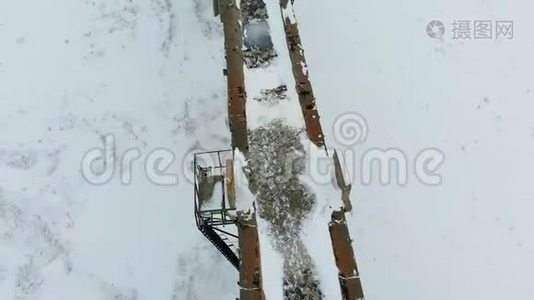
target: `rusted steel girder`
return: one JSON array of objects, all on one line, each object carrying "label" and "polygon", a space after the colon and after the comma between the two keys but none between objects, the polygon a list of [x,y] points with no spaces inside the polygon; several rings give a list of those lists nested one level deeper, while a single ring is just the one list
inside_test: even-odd
[{"label": "rusted steel girder", "polygon": [[249,212],[247,213],[243,213],[238,216],[237,226],[238,226],[240,257],[240,300],[264,300],[265,298],[262,288],[262,282],[261,261],[259,245],[259,238],[257,228],[256,216],[254,212]]},{"label": "rusted steel girder", "polygon": [[364,299],[364,294],[355,257],[351,243],[352,243],[346,221],[344,209],[343,210],[333,212],[331,222],[329,223],[329,227],[334,253],[336,263],[339,270],[339,279],[343,300],[355,300]]},{"label": "rusted steel girder", "polygon": [[287,11],[288,5],[293,5],[287,0],[280,0],[280,5],[283,18],[286,40],[292,65],[292,70],[296,84],[296,88],[309,139],[317,146],[323,146],[325,143],[319,116],[315,102],[315,98],[310,80],[309,79],[306,60],[304,54],[304,50],[302,46],[297,23],[292,21],[292,17],[284,16],[284,11]]},{"label": "rusted steel girder", "polygon": [[[246,114],[246,93],[244,73],[243,38],[242,18],[241,11],[234,0],[219,0],[218,10],[220,14],[223,25],[227,66],[225,73],[227,77],[228,101],[228,117],[232,140],[232,147],[239,150],[246,156],[249,150]],[[240,300],[264,300],[265,298],[262,288],[261,259],[258,232],[255,212],[245,212],[239,211],[237,221],[239,242],[240,274]],[[226,174],[232,177],[228,186],[230,206],[236,206],[235,202],[240,200],[235,198],[235,181],[233,177],[233,165]]]},{"label": "rusted steel girder", "polygon": [[219,10],[223,24],[224,35],[227,66],[225,73],[227,77],[228,103],[229,124],[231,132],[233,147],[239,149],[244,153],[248,152],[248,142],[246,112],[246,94],[244,74],[244,63],[242,50],[243,42],[243,31],[241,23],[241,13],[234,0],[219,0]]},{"label": "rusted steel girder", "polygon": [[[352,211],[352,205],[350,201],[350,195],[351,185],[343,181],[342,167],[336,152],[334,158],[337,183],[342,192],[342,199],[345,206],[338,211],[333,212],[331,221],[329,226],[333,250],[339,272],[339,279],[343,300],[349,300],[364,299],[363,288],[360,280],[353,248],[351,242],[350,236],[345,217],[345,211]],[[315,98],[309,76],[299,31],[292,5],[294,1],[284,0],[280,0],[280,4],[291,62],[300,104],[304,118],[308,135],[311,141],[319,146],[325,145],[325,142],[318,112],[316,106]]]}]

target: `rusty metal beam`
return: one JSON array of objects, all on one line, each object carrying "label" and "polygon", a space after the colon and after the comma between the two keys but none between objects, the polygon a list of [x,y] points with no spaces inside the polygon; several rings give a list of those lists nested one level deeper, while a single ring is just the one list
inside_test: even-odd
[{"label": "rusty metal beam", "polygon": [[261,261],[259,245],[259,238],[257,228],[256,216],[254,212],[250,212],[248,213],[242,213],[238,216],[238,220],[237,224],[238,228],[239,238],[240,260],[240,300],[264,300],[265,298],[262,288],[262,282]]},{"label": "rusty metal beam", "polygon": [[[237,148],[247,156],[249,148],[246,115],[246,93],[244,73],[243,39],[242,16],[235,0],[215,0],[223,23],[227,66],[225,73],[228,83],[228,116],[232,137],[233,149]],[[362,287],[345,217],[345,211],[350,209],[350,186],[340,184],[339,159],[335,159],[336,163],[336,176],[343,193],[343,199],[346,207],[333,213],[329,227],[333,250],[339,272],[339,278],[343,299],[350,300],[364,299]],[[312,87],[307,70],[307,66],[297,24],[292,16],[283,17],[285,33],[297,92],[309,139],[316,145],[321,146],[325,145],[324,137]],[[238,218],[237,222],[239,239],[240,300],[261,300],[265,299],[262,287],[261,259],[255,212],[238,212]],[[232,179],[228,185],[230,206],[235,208],[235,194]],[[293,1],[285,0],[280,0],[280,6],[283,13]],[[227,170],[227,176],[233,177],[233,170]]]},{"label": "rusty metal beam", "polygon": [[244,74],[244,63],[242,50],[243,42],[243,31],[241,23],[241,13],[234,0],[219,0],[219,9],[223,25],[225,44],[227,67],[226,71],[227,77],[228,103],[228,114],[233,146],[243,152],[248,152],[248,142],[246,112],[246,94]]},{"label": "rusty metal beam", "polygon": [[329,225],[329,229],[336,263],[339,271],[339,279],[343,300],[357,300],[364,299],[364,294],[356,260],[352,246],[352,242],[346,222],[344,209],[343,210],[333,212]]},{"label": "rusty metal beam", "polygon": [[[286,40],[292,65],[292,70],[296,84],[295,86],[297,91],[302,112],[305,123],[308,136],[311,141],[318,146],[325,146],[324,136],[320,122],[320,118],[316,107],[315,98],[310,80],[309,79],[306,60],[305,58],[297,22],[292,23],[292,18],[285,16],[283,19]],[[293,5],[287,0],[280,0],[280,6],[283,17],[285,11],[287,11],[288,5]]]},{"label": "rusty metal beam", "polygon": [[[227,78],[228,100],[228,116],[232,139],[232,145],[234,149],[239,149],[244,155],[248,154],[249,147],[246,114],[246,93],[244,73],[243,38],[242,17],[241,12],[236,4],[236,0],[219,0],[219,10],[223,24],[227,67],[225,71]],[[238,212],[238,218],[237,223],[239,240],[240,276],[240,300],[265,300],[262,288],[261,260],[259,241],[255,212]],[[229,167],[227,175],[232,177],[228,185],[230,206],[235,206],[235,202],[240,200],[235,198],[235,181],[233,177],[233,167]]]},{"label": "rusty metal beam", "polygon": [[[342,192],[342,199],[345,207],[340,210],[333,212],[331,221],[329,225],[332,246],[337,266],[339,270],[339,279],[343,300],[351,300],[364,299],[364,294],[351,241],[350,236],[345,217],[345,212],[352,210],[352,205],[350,201],[350,195],[351,185],[344,182],[342,178],[342,167],[336,152],[334,158],[338,186]],[[324,146],[325,142],[318,112],[316,106],[315,98],[309,76],[304,52],[296,19],[294,15],[288,15],[284,16],[284,12],[294,14],[292,5],[294,1],[284,0],[280,0],[280,5],[289,53],[292,64],[292,68],[301,107],[306,126],[307,133],[311,141],[318,146]]]}]

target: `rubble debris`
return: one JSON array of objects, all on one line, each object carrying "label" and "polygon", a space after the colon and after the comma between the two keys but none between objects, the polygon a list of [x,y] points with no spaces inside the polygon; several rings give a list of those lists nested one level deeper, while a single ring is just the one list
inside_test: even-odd
[{"label": "rubble debris", "polygon": [[246,24],[252,20],[268,20],[268,15],[266,5],[262,0],[247,0],[241,2],[241,9],[243,16],[243,20]]},{"label": "rubble debris", "polygon": [[244,32],[244,44],[243,55],[246,66],[250,69],[268,67],[277,55],[273,45],[271,38],[269,25],[267,21],[268,17],[265,3],[261,0],[248,0],[241,3],[241,9]]},{"label": "rubble debris", "polygon": [[273,60],[273,59],[277,57],[277,53],[274,49],[268,50],[260,49],[248,48],[243,50],[243,55],[245,62],[246,66],[250,69],[259,68],[264,68],[269,66]]},{"label": "rubble debris", "polygon": [[316,199],[308,187],[301,183],[299,177],[304,171],[305,150],[301,142],[302,131],[284,124],[282,120],[275,120],[268,126],[255,129],[249,133],[250,144],[249,163],[250,167],[249,178],[249,186],[257,198],[259,216],[269,223],[275,246],[284,259],[284,290],[286,295],[283,299],[290,300],[313,299],[322,299],[322,294],[319,288],[318,279],[315,266],[300,237],[304,219],[313,210]]},{"label": "rubble debris", "polygon": [[254,100],[272,105],[274,105],[280,103],[280,101],[287,100],[287,86],[285,85],[281,85],[273,89],[265,89],[261,90],[261,97],[255,97]]}]

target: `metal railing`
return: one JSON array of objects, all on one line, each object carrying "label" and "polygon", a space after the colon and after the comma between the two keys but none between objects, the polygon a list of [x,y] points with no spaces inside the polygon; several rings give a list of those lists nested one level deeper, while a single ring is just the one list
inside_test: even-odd
[{"label": "metal railing", "polygon": [[[226,183],[226,167],[224,159],[233,157],[233,150],[219,150],[215,151],[203,152],[194,154],[193,168],[194,178],[194,210],[197,227],[206,225],[211,226],[219,226],[231,224],[235,224],[236,218],[236,209],[227,206]],[[207,178],[211,176],[219,176],[222,178],[221,191],[220,208],[212,209],[202,209],[200,201],[200,195],[199,178],[203,177]],[[228,213],[233,212],[233,216]]]}]

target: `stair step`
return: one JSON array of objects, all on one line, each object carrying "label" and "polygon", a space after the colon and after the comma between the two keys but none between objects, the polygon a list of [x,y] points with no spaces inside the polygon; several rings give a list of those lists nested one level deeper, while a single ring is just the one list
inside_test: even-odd
[{"label": "stair step", "polygon": [[208,226],[202,225],[198,228],[203,234],[225,257],[238,271],[239,269],[239,263],[240,265],[239,259],[236,254],[232,251],[231,247],[235,245],[229,245],[225,243],[225,239],[220,237],[212,227]]}]

